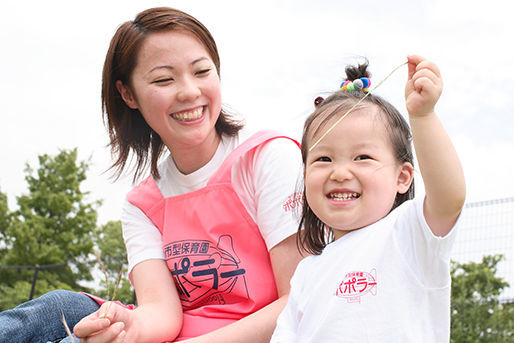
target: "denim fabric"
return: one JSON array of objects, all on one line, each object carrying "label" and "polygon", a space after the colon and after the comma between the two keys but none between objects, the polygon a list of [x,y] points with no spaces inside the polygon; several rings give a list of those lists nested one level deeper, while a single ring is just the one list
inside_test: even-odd
[{"label": "denim fabric", "polygon": [[[67,337],[67,335],[61,320],[63,312],[67,323],[71,331],[74,325],[84,317],[97,310],[99,306],[96,302],[84,294],[63,290],[56,290],[43,295],[40,297],[22,304],[12,309],[0,312],[0,342],[33,343],[61,342],[70,342],[69,339],[62,340]],[[75,342],[79,342],[76,338]]]}]

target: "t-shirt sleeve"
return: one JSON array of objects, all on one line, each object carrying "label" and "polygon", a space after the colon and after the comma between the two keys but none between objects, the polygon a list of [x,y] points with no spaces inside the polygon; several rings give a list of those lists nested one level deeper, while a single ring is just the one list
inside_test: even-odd
[{"label": "t-shirt sleeve", "polygon": [[424,217],[423,210],[423,206],[424,196],[420,196],[409,202],[408,206],[404,206],[397,220],[396,241],[400,250],[403,251],[406,260],[411,265],[412,269],[417,275],[419,279],[425,286],[437,288],[447,286],[450,281],[450,263],[451,251],[455,240],[457,228],[460,221],[460,216],[459,218],[449,233],[443,237],[435,236],[428,225]]},{"label": "t-shirt sleeve", "polygon": [[299,263],[290,282],[291,287],[287,303],[277,319],[277,324],[272,337],[270,343],[290,343],[297,342],[298,325],[302,317],[302,313],[299,304],[299,299],[301,299],[302,287],[304,283],[306,265],[309,261],[309,256]]},{"label": "t-shirt sleeve", "polygon": [[239,164],[242,174],[235,178],[234,186],[246,208],[255,221],[269,250],[284,239],[297,232],[301,207],[302,192],[303,188],[301,150],[291,139],[277,138],[259,147],[252,153],[244,157]]},{"label": "t-shirt sleeve", "polygon": [[147,216],[138,208],[125,199],[122,210],[121,220],[123,236],[127,251],[128,263],[129,279],[131,279],[131,271],[135,265],[143,261],[151,259],[165,259],[162,247],[162,240],[160,232]]}]

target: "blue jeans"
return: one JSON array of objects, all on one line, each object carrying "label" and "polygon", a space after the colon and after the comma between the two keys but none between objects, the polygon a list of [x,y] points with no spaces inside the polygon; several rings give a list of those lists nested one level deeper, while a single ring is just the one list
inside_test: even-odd
[{"label": "blue jeans", "polygon": [[[93,300],[84,294],[63,290],[56,290],[45,294],[40,297],[22,304],[12,309],[0,312],[0,342],[31,343],[63,342],[71,342],[61,321],[63,312],[70,330],[84,317],[99,309],[99,305]],[[76,338],[74,342],[79,342]]]}]

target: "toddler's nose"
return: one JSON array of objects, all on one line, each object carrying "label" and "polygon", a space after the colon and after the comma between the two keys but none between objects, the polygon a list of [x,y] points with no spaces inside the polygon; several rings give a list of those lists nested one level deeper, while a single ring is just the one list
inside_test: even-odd
[{"label": "toddler's nose", "polygon": [[353,178],[353,174],[350,168],[349,167],[346,163],[342,163],[338,164],[335,164],[330,176],[331,180],[338,182],[342,182]]}]

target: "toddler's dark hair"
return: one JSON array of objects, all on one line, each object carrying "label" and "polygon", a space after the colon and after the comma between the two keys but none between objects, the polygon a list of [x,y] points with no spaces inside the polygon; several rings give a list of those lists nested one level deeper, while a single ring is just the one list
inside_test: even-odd
[{"label": "toddler's dark hair", "polygon": [[[384,120],[395,155],[397,162],[401,164],[409,161],[413,166],[412,137],[408,123],[395,107],[379,96],[370,93],[355,109],[356,110],[366,106],[375,105]],[[360,100],[366,94],[361,90],[338,90],[317,105],[316,109],[307,119],[304,125],[302,140],[302,158],[305,165],[309,147],[307,139],[314,136],[322,129],[327,127],[326,123],[336,116],[345,113]],[[297,243],[300,249],[312,254],[320,254],[327,244],[333,241],[333,231],[318,218],[310,208],[305,195],[305,185],[303,191],[303,207],[297,235]],[[371,77],[368,68],[369,64],[367,60],[362,64],[355,66],[347,66],[345,70],[346,74],[345,80],[352,81],[364,77]],[[414,181],[407,192],[403,194],[397,193],[392,210],[404,202],[414,197]]]}]

